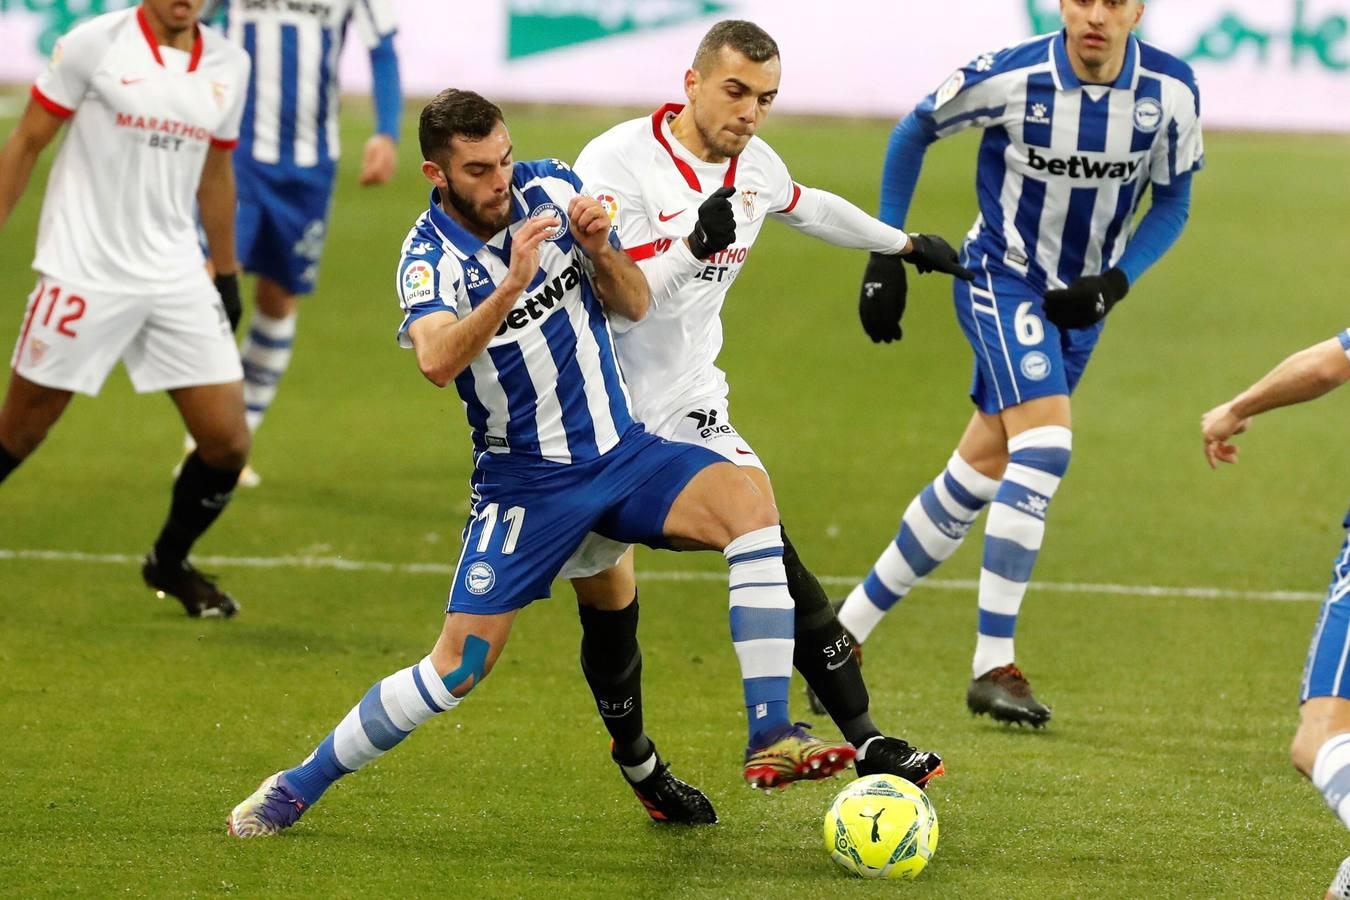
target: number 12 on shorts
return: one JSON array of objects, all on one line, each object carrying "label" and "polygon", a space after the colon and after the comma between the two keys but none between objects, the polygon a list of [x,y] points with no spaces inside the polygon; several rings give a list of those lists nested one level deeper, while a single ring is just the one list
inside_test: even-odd
[{"label": "number 12 on shorts", "polygon": [[[502,546],[502,555],[510,555],[515,552],[525,516],[524,507],[514,506],[506,510],[501,518],[508,528]],[[481,534],[476,546],[476,552],[481,553],[486,552],[496,527],[499,508],[498,503],[489,503],[475,519],[482,523]]]}]

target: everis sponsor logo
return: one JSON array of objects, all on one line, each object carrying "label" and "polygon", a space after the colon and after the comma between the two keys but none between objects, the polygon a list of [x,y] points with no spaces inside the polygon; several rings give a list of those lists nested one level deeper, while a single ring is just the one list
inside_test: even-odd
[{"label": "everis sponsor logo", "polygon": [[714,0],[511,0],[508,4],[508,59],[516,59],[619,35],[677,25],[730,11],[734,3]]}]

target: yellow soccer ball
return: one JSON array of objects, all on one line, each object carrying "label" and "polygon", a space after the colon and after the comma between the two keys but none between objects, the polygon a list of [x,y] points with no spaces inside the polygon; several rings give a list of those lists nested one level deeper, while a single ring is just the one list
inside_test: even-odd
[{"label": "yellow soccer ball", "polygon": [[922,871],[936,850],[939,834],[936,812],[927,795],[914,784],[895,776],[883,774],[857,779],[844,788],[834,799],[825,816],[824,825],[825,846],[833,859],[852,874],[867,878],[914,878]]}]

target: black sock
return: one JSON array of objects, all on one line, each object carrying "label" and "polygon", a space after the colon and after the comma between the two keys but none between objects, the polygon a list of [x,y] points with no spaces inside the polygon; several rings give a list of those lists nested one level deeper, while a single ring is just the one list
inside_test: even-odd
[{"label": "black sock", "polygon": [[579,605],[579,614],[583,631],[581,645],[581,665],[604,723],[614,742],[614,758],[623,765],[635,765],[644,762],[651,752],[651,742],[644,733],[641,687],[641,653],[637,638],[639,610],[636,598],[625,610],[603,611]]},{"label": "black sock", "polygon": [[839,621],[825,592],[813,574],[804,566],[783,528],[784,560],[790,594],[794,602],[795,622],[794,665],[820,700],[843,735],[855,747],[868,738],[880,734],[869,715],[870,698],[858,664],[851,651],[853,641]]},{"label": "black sock", "polygon": [[12,454],[2,445],[0,445],[0,484],[21,464],[22,460]]},{"label": "black sock", "polygon": [[169,516],[154,546],[155,557],[159,563],[174,566],[185,560],[192,546],[219,516],[229,501],[240,474],[239,469],[225,470],[211,467],[194,451],[185,461],[174,486]]}]

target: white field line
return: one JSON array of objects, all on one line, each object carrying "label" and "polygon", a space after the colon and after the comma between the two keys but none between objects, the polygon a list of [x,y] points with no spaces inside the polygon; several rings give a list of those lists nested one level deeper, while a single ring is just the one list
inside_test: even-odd
[{"label": "white field line", "polygon": [[[1204,586],[1196,587],[1060,582],[1034,582],[1034,591],[1133,597],[1172,597],[1188,599],[1293,602],[1321,601],[1323,593],[1287,590],[1238,590]],[[259,557],[199,556],[193,560],[207,567],[274,569],[315,569],[396,574],[425,574],[452,575],[455,567],[445,563],[402,563],[349,559],[333,556],[300,555]],[[141,563],[141,556],[124,554],[100,554],[53,550],[0,549],[0,561],[34,561],[85,564],[130,565]],[[724,572],[674,571],[647,570],[639,573],[643,582],[723,582],[727,578]],[[976,592],[979,582],[971,579],[928,579],[922,587],[938,590]],[[823,585],[850,588],[859,583],[860,576],[827,576],[818,576]]]}]

